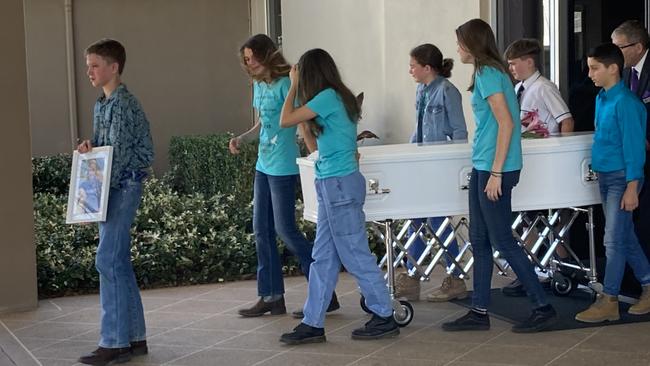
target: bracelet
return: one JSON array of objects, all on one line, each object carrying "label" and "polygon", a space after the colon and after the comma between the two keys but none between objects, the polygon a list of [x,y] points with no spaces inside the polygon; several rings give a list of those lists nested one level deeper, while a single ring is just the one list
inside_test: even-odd
[{"label": "bracelet", "polygon": [[503,173],[501,172],[490,171],[490,175],[494,177],[502,177]]}]

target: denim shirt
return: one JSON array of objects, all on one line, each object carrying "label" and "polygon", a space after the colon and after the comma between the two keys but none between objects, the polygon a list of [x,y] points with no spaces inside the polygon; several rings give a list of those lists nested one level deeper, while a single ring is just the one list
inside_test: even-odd
[{"label": "denim shirt", "polygon": [[93,127],[94,135],[92,141],[93,147],[108,146],[113,146],[113,153],[110,184],[111,188],[121,188],[120,182],[128,178],[142,179],[146,174],[142,171],[152,165],[154,153],[152,140],[149,127],[149,123],[139,102],[127,89],[124,84],[120,84],[107,99],[103,93],[95,103],[93,117]]},{"label": "denim shirt", "polygon": [[[415,130],[410,139],[410,143],[423,142],[448,141],[448,139],[457,140],[466,140],[468,135],[467,129],[462,107],[462,98],[460,93],[456,87],[444,77],[440,76],[427,85],[421,83],[417,85],[416,97],[416,119]],[[417,141],[417,117],[423,107],[424,109],[422,120],[422,141]],[[424,92],[424,100],[422,98]]]}]

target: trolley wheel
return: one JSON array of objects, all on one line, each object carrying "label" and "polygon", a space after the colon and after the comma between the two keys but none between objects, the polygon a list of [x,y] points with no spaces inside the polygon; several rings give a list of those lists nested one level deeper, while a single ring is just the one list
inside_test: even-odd
[{"label": "trolley wheel", "polygon": [[363,311],[369,314],[372,314],[372,312],[367,306],[365,302],[365,297],[362,295],[361,294],[360,301],[360,306]]},{"label": "trolley wheel", "polygon": [[577,283],[572,279],[563,275],[556,273],[551,281],[551,288],[554,294],[558,296],[567,296],[577,287]]},{"label": "trolley wheel", "polygon": [[399,327],[406,327],[413,320],[414,312],[412,305],[407,301],[401,300],[399,301],[401,308],[401,312],[404,313],[400,316],[395,310],[393,313],[394,319]]}]

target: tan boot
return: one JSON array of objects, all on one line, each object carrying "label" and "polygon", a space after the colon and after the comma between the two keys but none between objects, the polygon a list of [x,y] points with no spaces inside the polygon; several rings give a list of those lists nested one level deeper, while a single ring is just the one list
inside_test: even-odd
[{"label": "tan boot", "polygon": [[588,309],[577,314],[575,318],[577,321],[589,323],[596,323],[603,322],[607,320],[611,321],[615,321],[620,319],[618,303],[618,297],[602,294],[598,294],[596,300]]},{"label": "tan boot", "polygon": [[444,302],[449,301],[455,299],[463,299],[467,297],[467,289],[464,280],[453,276],[447,276],[443,281],[440,287],[436,289],[431,293],[427,297],[427,301],[432,302]]},{"label": "tan boot", "polygon": [[634,315],[641,315],[646,314],[650,312],[650,285],[643,286],[643,291],[637,303],[629,308],[628,313]]},{"label": "tan boot", "polygon": [[420,297],[420,283],[419,278],[414,278],[410,276],[406,273],[399,273],[396,280],[395,285],[395,298],[404,298],[409,301],[419,301]]}]

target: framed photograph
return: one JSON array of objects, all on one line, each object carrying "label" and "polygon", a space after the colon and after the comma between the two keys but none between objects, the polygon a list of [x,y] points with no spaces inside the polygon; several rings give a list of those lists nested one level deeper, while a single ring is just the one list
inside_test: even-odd
[{"label": "framed photograph", "polygon": [[106,220],[108,197],[110,186],[111,167],[113,150],[112,146],[96,147],[84,154],[74,151],[73,155],[67,211],[66,223],[70,224],[75,223],[102,222]]}]

